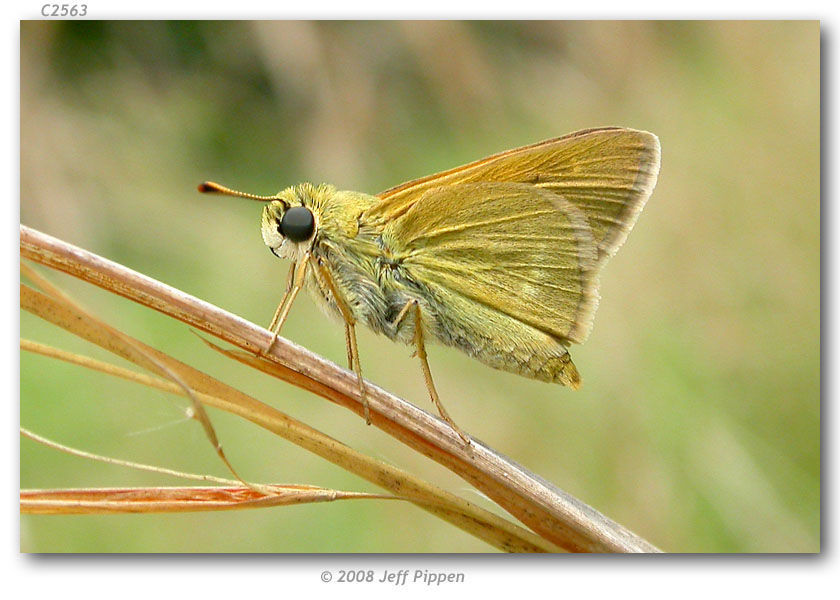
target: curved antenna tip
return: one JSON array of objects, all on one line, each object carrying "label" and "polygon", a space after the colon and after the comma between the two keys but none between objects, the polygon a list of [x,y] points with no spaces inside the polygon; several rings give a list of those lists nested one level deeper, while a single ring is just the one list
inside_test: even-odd
[{"label": "curved antenna tip", "polygon": [[198,185],[197,190],[202,193],[216,193],[255,200],[263,202],[269,202],[277,199],[277,196],[263,196],[237,191],[226,187],[211,181],[205,181]]}]

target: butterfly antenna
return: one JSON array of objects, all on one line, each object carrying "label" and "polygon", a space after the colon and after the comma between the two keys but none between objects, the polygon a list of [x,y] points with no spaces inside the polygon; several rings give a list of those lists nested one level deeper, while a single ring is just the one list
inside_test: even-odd
[{"label": "butterfly antenna", "polygon": [[202,182],[198,187],[198,191],[202,193],[217,193],[230,196],[239,197],[265,202],[276,200],[278,196],[264,196],[237,191],[226,187],[214,182]]}]

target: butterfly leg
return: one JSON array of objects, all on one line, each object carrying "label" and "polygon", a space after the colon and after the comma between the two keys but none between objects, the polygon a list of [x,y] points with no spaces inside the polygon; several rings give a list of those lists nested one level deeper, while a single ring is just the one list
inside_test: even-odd
[{"label": "butterfly leg", "polygon": [[292,262],[286,278],[286,284],[284,293],[280,303],[275,311],[270,324],[268,327],[269,331],[273,331],[279,317],[281,311],[286,302],[292,288],[293,280],[297,264],[298,263]]},{"label": "butterfly leg", "polygon": [[458,427],[445,409],[435,388],[425,349],[424,337],[422,327],[422,312],[419,302],[415,299],[407,303],[397,316],[394,322],[397,329],[412,308],[415,312],[414,333],[414,342],[416,349],[416,355],[420,360],[426,386],[432,401],[441,416],[461,438],[465,444],[470,445],[470,439],[462,429]]},{"label": "butterfly leg", "polygon": [[269,345],[265,350],[265,354],[269,353],[279,337],[279,332],[288,316],[292,304],[297,295],[302,288],[305,282],[305,277],[308,266],[310,255],[306,253],[299,264],[293,263],[288,274],[287,281],[286,291],[279,305],[269,326],[269,330],[274,334]]},{"label": "butterfly leg", "polygon": [[318,259],[314,271],[322,287],[329,291],[345,323],[345,337],[349,367],[356,372],[360,397],[363,403],[365,421],[369,426],[371,423],[369,405],[367,399],[366,390],[360,364],[355,328],[356,320],[346,302],[339,292],[335,281],[327,267]]},{"label": "butterfly leg", "polygon": [[350,327],[345,321],[345,345],[347,354],[348,368],[350,369],[354,369],[354,356],[352,351],[353,339],[353,331],[352,333]]}]

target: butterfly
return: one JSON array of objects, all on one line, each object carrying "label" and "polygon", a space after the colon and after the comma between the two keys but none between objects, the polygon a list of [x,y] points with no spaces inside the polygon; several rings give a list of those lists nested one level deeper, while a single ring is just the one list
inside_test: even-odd
[{"label": "butterfly", "polygon": [[358,322],[393,340],[414,346],[431,399],[442,416],[467,443],[469,439],[447,413],[434,386],[425,347],[428,340],[454,347],[490,366],[534,379],[579,388],[582,379],[570,356],[569,347],[587,340],[599,301],[599,273],[626,239],[656,184],[660,166],[659,138],[650,133],[616,126],[585,130],[496,154],[471,163],[393,187],[377,195],[338,190],[332,185],[299,184],[268,197],[240,192],[209,181],[201,184],[199,190],[265,201],[261,222],[262,239],[274,255],[291,261],[285,293],[269,327],[276,339],[298,294],[305,286],[326,311],[339,316],[344,322],[348,361],[357,376],[366,419],[370,423],[355,331]]}]

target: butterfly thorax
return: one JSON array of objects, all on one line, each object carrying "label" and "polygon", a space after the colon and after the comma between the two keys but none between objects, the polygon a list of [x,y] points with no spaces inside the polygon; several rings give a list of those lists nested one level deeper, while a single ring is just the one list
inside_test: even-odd
[{"label": "butterfly thorax", "polygon": [[[319,264],[325,267],[341,298],[356,320],[363,323],[375,332],[409,343],[414,322],[410,317],[398,324],[397,317],[406,304],[423,296],[417,291],[418,284],[410,280],[402,267],[402,258],[394,254],[383,236],[381,227],[367,225],[363,214],[380,199],[358,192],[336,190],[335,186],[304,183],[284,190],[263,210],[262,235],[266,244],[276,256],[298,262],[308,253],[316,264],[307,273],[307,288],[320,306],[329,314],[340,316],[340,311],[332,291],[316,270]],[[301,206],[310,210],[314,218],[312,238],[296,242],[283,235],[280,225],[287,210]]]}]

